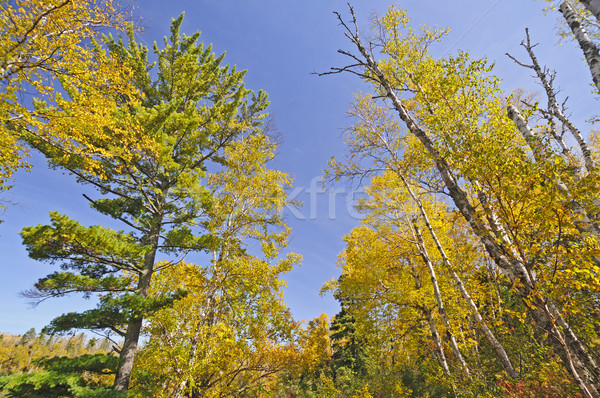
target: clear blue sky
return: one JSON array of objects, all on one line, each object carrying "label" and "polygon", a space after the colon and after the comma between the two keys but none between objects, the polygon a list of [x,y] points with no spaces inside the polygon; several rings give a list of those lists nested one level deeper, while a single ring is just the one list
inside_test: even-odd
[{"label": "clear blue sky", "polygon": [[[337,303],[329,296],[322,297],[317,293],[324,282],[339,275],[335,260],[343,247],[342,237],[358,222],[348,210],[346,194],[338,193],[333,201],[329,194],[315,191],[321,186],[317,182],[330,156],[343,154],[342,131],[352,123],[345,114],[356,90],[368,90],[355,76],[345,75],[318,77],[310,73],[346,64],[347,60],[335,52],[340,48],[351,49],[332,12],[336,10],[347,16],[346,2],[335,0],[284,1],[280,0],[169,0],[144,0],[136,2],[136,16],[141,17],[146,30],[137,38],[149,45],[167,35],[171,18],[187,13],[181,31],[191,34],[200,29],[204,43],[212,43],[216,52],[227,51],[225,62],[248,70],[245,81],[249,88],[269,92],[271,103],[270,112],[283,138],[278,157],[271,166],[294,175],[298,198],[305,204],[297,213],[287,212],[287,219],[293,230],[289,249],[304,256],[303,264],[287,276],[286,300],[296,319],[310,319],[324,312],[333,315],[338,311]],[[539,42],[538,53],[540,61],[559,71],[558,86],[572,99],[571,110],[577,121],[591,114],[594,103],[590,101],[589,72],[572,42],[558,47],[554,27],[556,15],[542,15],[543,2],[534,0],[461,0],[431,1],[405,0],[401,3],[416,23],[451,28],[450,36],[434,50],[440,55],[463,49],[497,62],[496,73],[504,79],[504,88],[508,91],[521,87],[538,91],[528,72],[513,64],[503,53],[524,56],[519,46],[525,27],[530,27],[533,42]],[[25,226],[48,223],[48,211],[61,211],[85,224],[106,224],[104,219],[90,211],[82,193],[86,191],[69,176],[46,168],[42,159],[34,155],[32,173],[18,173],[14,189],[3,196],[13,203],[0,218],[6,221],[0,225],[0,276],[0,332],[22,333],[34,326],[38,330],[60,313],[88,309],[93,303],[74,298],[50,300],[33,309],[17,293],[31,287],[37,279],[55,270],[54,266],[29,260],[17,233]],[[383,14],[392,2],[379,0],[353,2],[363,33],[367,33],[372,13]],[[311,183],[314,192],[311,204]]]}]

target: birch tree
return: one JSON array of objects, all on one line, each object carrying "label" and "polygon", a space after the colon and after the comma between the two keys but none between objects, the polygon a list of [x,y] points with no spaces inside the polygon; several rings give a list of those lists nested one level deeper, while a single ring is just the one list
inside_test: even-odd
[{"label": "birch tree", "polygon": [[[553,281],[557,273],[553,271],[552,256],[559,256],[565,275],[569,273],[566,266],[569,257],[583,259],[586,269],[594,272],[590,258],[597,243],[584,244],[574,253],[556,242],[556,236],[572,235],[575,228],[572,218],[564,215],[564,205],[540,177],[540,168],[527,153],[526,145],[502,110],[506,103],[498,87],[499,80],[490,73],[491,69],[483,60],[472,60],[464,53],[438,60],[429,55],[428,47],[443,36],[443,32],[412,28],[404,11],[392,7],[386,15],[376,21],[380,34],[377,43],[381,58],[376,60],[373,44],[363,44],[353,12],[350,24],[338,16],[346,35],[358,52],[340,51],[352,58],[352,66],[334,68],[330,73],[352,72],[373,83],[375,95],[387,98],[408,132],[416,138],[432,163],[448,194],[487,252],[506,276],[513,282],[515,291],[529,309],[529,315],[536,324],[548,333],[550,342],[584,395],[588,397],[595,396],[598,390],[598,367],[578,335],[565,320],[552,298],[560,297]],[[546,172],[563,174],[560,162],[543,164]],[[526,185],[535,190],[535,196],[525,196],[521,193]],[[512,182],[505,180],[510,174]]]},{"label": "birch tree", "polygon": [[210,263],[197,265],[181,263],[158,274],[151,294],[158,296],[172,294],[182,287],[189,293],[173,305],[150,316],[145,330],[150,337],[135,366],[141,377],[136,384],[143,396],[185,397],[190,396],[225,396],[231,394],[246,394],[268,388],[276,376],[295,359],[292,340],[298,326],[292,319],[283,301],[283,273],[290,271],[300,258],[292,253],[280,258],[290,231],[281,217],[283,206],[287,204],[286,191],[292,180],[284,173],[267,168],[266,163],[273,158],[275,146],[266,135],[257,134],[233,143],[225,152],[226,169],[208,176],[208,186],[214,198],[206,226],[218,242],[209,248]]}]

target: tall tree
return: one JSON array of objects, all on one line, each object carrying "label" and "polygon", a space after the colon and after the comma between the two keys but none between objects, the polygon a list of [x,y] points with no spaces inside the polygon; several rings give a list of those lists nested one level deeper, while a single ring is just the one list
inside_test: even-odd
[{"label": "tall tree", "polygon": [[[152,149],[140,149],[124,156],[96,157],[101,173],[89,169],[79,157],[68,157],[44,140],[30,137],[30,143],[44,154],[53,165],[66,169],[81,182],[95,187],[102,196],[97,198],[86,197],[93,209],[123,224],[127,231],[119,231],[99,226],[85,227],[64,215],[51,213],[52,224],[23,229],[22,236],[31,258],[60,263],[64,271],[54,273],[38,281],[30,295],[39,298],[54,297],[76,292],[89,296],[97,293],[101,295],[98,307],[80,314],[70,313],[56,318],[47,329],[56,332],[79,328],[112,330],[123,338],[114,386],[117,391],[127,391],[143,321],[150,313],[172,302],[180,293],[158,297],[149,295],[155,273],[173,266],[188,253],[205,251],[215,244],[215,238],[206,227],[207,215],[213,202],[211,192],[203,184],[207,168],[213,166],[227,167],[222,152],[240,138],[254,135],[261,124],[267,101],[265,93],[252,94],[243,84],[244,72],[221,65],[224,55],[216,56],[211,49],[198,42],[199,33],[188,36],[179,32],[184,14],[172,22],[170,38],[165,38],[163,49],[154,44],[155,63],[149,63],[147,48],[135,42],[131,30],[128,44],[108,38],[106,42],[111,55],[130,68],[140,101],[121,94],[118,98],[120,109],[127,112]],[[100,143],[107,151],[119,152],[120,142],[104,140],[101,136]],[[58,111],[69,113],[68,101]],[[168,261],[159,261],[159,256],[167,256]],[[86,129],[82,124],[72,127]]]},{"label": "tall tree", "polygon": [[[569,261],[577,261],[593,275],[577,280],[566,278],[568,285],[578,290],[577,284],[585,283],[592,295],[598,280],[593,257],[599,242],[584,237],[576,227],[577,219],[565,206],[564,202],[544,176],[553,175],[565,176],[563,181],[576,182],[564,173],[569,167],[558,157],[549,157],[543,162],[536,162],[528,153],[528,146],[511,120],[506,117],[504,107],[510,103],[500,93],[498,80],[483,60],[472,60],[465,52],[438,60],[429,53],[428,47],[443,36],[443,32],[412,28],[404,11],[392,7],[386,15],[376,21],[380,29],[376,48],[380,49],[379,60],[370,49],[376,47],[362,42],[353,12],[351,23],[346,23],[340,16],[340,21],[358,54],[342,51],[353,59],[351,66],[335,68],[331,73],[350,71],[373,83],[375,95],[389,100],[406,130],[418,140],[424,156],[434,165],[438,180],[443,182],[443,191],[448,194],[489,255],[514,284],[515,291],[526,306],[533,321],[546,332],[550,342],[584,395],[591,398],[600,391],[598,366],[574,327],[566,321],[562,312],[568,308],[558,292],[565,292],[567,285],[557,285],[556,280],[574,272]],[[401,159],[400,145],[393,148]],[[523,191],[535,192],[535,195],[522,195]],[[578,250],[571,250],[574,241]]]}]

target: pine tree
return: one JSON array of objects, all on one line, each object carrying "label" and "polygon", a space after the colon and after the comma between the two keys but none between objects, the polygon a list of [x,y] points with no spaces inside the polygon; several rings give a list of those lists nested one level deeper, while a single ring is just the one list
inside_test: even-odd
[{"label": "pine tree", "polygon": [[354,316],[349,313],[349,309],[346,298],[339,299],[341,306],[341,310],[332,318],[330,329],[330,337],[332,349],[331,362],[332,368],[334,375],[338,374],[341,368],[349,369],[354,375],[361,376],[365,370],[366,349],[364,340],[357,334]]},{"label": "pine tree", "polygon": [[[128,43],[108,37],[105,42],[111,54],[133,70],[133,82],[138,91],[138,99],[122,94],[113,115],[125,114],[133,119],[148,143],[146,149],[139,149],[125,157],[97,157],[99,167],[91,170],[75,156],[70,157],[43,141],[31,136],[30,144],[42,152],[53,166],[68,170],[82,183],[90,185],[99,191],[99,199],[85,196],[94,210],[123,224],[126,230],[116,230],[99,226],[86,227],[65,215],[51,212],[51,224],[22,229],[22,237],[30,256],[35,259],[60,264],[62,270],[39,280],[29,295],[37,298],[56,297],[79,291],[88,297],[99,293],[100,301],[97,308],[80,313],[68,313],[54,319],[46,330],[53,332],[63,332],[74,328],[112,331],[123,338],[114,386],[117,391],[127,391],[143,320],[152,312],[172,303],[182,292],[155,297],[149,296],[154,274],[174,265],[190,252],[202,252],[217,244],[205,227],[205,217],[211,206],[213,196],[203,185],[208,166],[223,165],[223,150],[242,136],[252,136],[260,125],[267,102],[265,93],[252,94],[243,84],[244,72],[222,65],[224,55],[216,56],[210,47],[198,42],[199,32],[189,36],[179,34],[183,14],[172,23],[170,38],[165,38],[163,49],[154,43],[155,64],[149,61],[147,48],[135,42],[132,31]],[[107,152],[120,153],[119,142],[99,140],[98,145],[103,146]],[[67,101],[61,110],[67,114],[69,110]],[[70,127],[85,129],[85,124]],[[169,258],[159,263],[158,256]]]}]

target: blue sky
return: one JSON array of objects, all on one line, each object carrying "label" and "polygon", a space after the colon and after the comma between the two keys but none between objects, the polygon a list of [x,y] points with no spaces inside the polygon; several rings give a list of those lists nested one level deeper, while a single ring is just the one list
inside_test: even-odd
[{"label": "blue sky", "polygon": [[[318,77],[310,73],[346,64],[346,59],[337,53],[338,48],[351,49],[332,11],[348,15],[346,2],[335,0],[284,1],[280,0],[169,0],[145,0],[136,2],[135,16],[141,17],[146,30],[137,37],[149,46],[167,34],[172,18],[186,11],[182,31],[189,34],[199,30],[205,43],[212,43],[217,54],[226,51],[225,62],[247,70],[246,86],[254,90],[263,89],[269,94],[271,105],[269,110],[283,139],[278,156],[271,166],[295,176],[296,198],[304,202],[304,207],[295,212],[286,212],[287,221],[293,230],[289,249],[304,256],[303,265],[287,275],[286,301],[297,319],[310,319],[324,312],[333,315],[338,311],[337,304],[331,296],[318,296],[319,289],[324,282],[339,275],[335,260],[343,247],[342,239],[358,221],[353,215],[346,186],[340,186],[336,195],[322,192],[318,181],[329,158],[344,154],[342,133],[352,122],[345,114],[356,91],[369,89],[353,75]],[[505,91],[521,88],[539,91],[528,71],[517,66],[503,54],[508,51],[523,58],[525,53],[518,46],[529,26],[533,42],[539,42],[538,59],[558,71],[558,87],[571,98],[570,109],[575,120],[582,120],[593,112],[595,104],[590,94],[589,74],[578,50],[572,42],[558,46],[554,28],[557,14],[543,16],[544,2],[535,0],[462,0],[430,1],[404,0],[400,5],[407,10],[415,23],[449,27],[451,32],[446,40],[435,48],[435,54],[443,55],[463,49],[478,57],[486,56],[496,63],[496,74],[503,78]],[[22,333],[34,326],[38,330],[60,313],[88,309],[91,303],[75,298],[49,300],[32,309],[17,293],[31,287],[37,279],[53,271],[57,267],[29,260],[17,234],[23,227],[48,222],[48,211],[61,211],[85,224],[106,224],[104,220],[89,210],[86,200],[81,195],[89,190],[74,183],[74,179],[55,170],[48,170],[40,156],[33,156],[33,171],[18,173],[14,189],[3,196],[12,203],[1,217],[5,222],[0,225],[0,275],[0,332]],[[363,33],[368,34],[369,19],[374,13],[383,14],[392,2],[376,0],[353,2]]]}]

